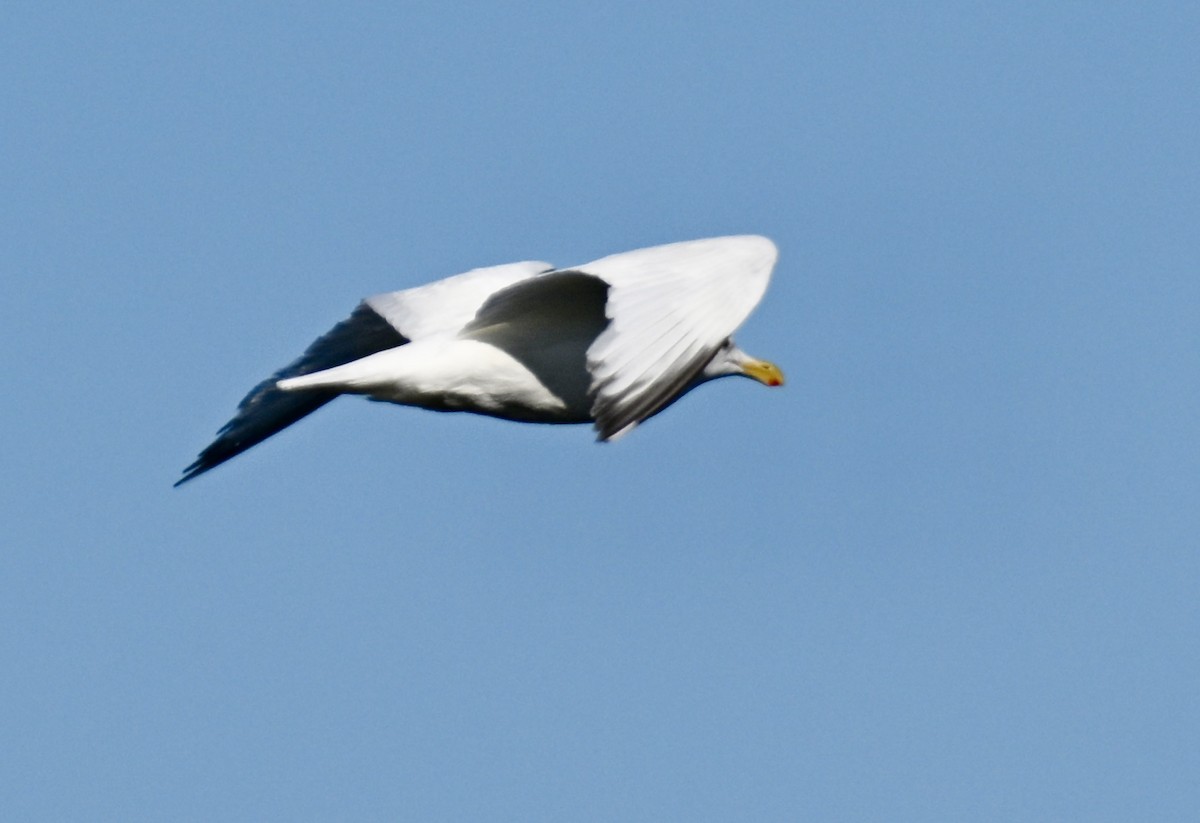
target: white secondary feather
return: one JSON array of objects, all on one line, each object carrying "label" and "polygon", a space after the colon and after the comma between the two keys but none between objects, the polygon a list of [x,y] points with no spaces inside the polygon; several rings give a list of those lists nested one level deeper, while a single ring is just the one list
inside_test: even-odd
[{"label": "white secondary feather", "polygon": [[364,301],[410,341],[445,334],[455,334],[474,318],[482,304],[497,291],[552,269],[550,264],[537,261],[527,261],[476,269],[426,285],[371,297]]},{"label": "white secondary feather", "polygon": [[763,297],[778,253],[772,241],[762,236],[734,236],[677,243],[613,255],[573,269],[603,278],[610,285],[606,313],[612,322],[588,350],[588,367],[593,379],[594,414],[603,437],[612,438],[620,435],[675,397],[748,316]]}]

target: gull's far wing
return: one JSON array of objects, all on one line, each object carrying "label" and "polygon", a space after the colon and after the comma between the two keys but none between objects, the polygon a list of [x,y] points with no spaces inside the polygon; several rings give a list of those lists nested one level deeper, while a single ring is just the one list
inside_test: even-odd
[{"label": "gull's far wing", "polygon": [[335,391],[287,392],[276,388],[277,381],[335,367],[377,352],[403,345],[410,341],[364,302],[346,319],[311,344],[303,355],[256,386],[242,399],[234,417],[220,429],[216,438],[185,471],[177,486],[215,467],[259,443],[323,406],[339,394]]},{"label": "gull's far wing", "polygon": [[408,339],[415,340],[438,335],[456,333],[472,320],[481,307],[493,294],[514,284],[553,269],[550,264],[537,261],[521,262],[473,270],[422,286],[378,295],[369,298],[364,302]]},{"label": "gull's far wing", "polygon": [[336,367],[426,336],[456,332],[475,316],[481,305],[496,291],[551,269],[549,264],[530,261],[468,271],[431,284],[367,298],[344,320],[309,346],[302,356],[253,388],[240,403],[236,414],[218,433],[216,438],[185,471],[177,486],[238,455],[323,406],[339,394],[335,391],[317,389],[291,393],[277,388],[277,381]]}]

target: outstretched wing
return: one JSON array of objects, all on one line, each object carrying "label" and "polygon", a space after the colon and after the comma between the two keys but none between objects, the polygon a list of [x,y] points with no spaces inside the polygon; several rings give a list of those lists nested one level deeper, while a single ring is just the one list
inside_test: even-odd
[{"label": "outstretched wing", "polygon": [[275,387],[277,381],[342,365],[377,352],[403,345],[410,341],[364,302],[350,316],[309,346],[302,356],[253,388],[240,403],[236,414],[218,433],[217,437],[185,471],[177,486],[215,467],[259,443],[316,410],[337,396],[338,391],[316,390],[305,392],[286,392]]},{"label": "outstretched wing", "polygon": [[236,414],[218,433],[216,438],[185,471],[177,486],[229,460],[320,408],[339,394],[327,389],[285,392],[275,387],[278,381],[336,367],[419,338],[444,333],[455,333],[471,320],[493,292],[551,269],[549,264],[531,261],[469,271],[431,284],[368,298],[344,321],[310,345],[302,356],[253,388],[240,403]]},{"label": "outstretched wing", "polygon": [[733,236],[670,244],[606,257],[572,269],[599,277],[610,285],[606,310],[610,323],[586,353],[592,379],[592,412],[600,440],[617,438],[679,396],[762,299],[777,257],[777,249],[768,238],[757,236]]},{"label": "outstretched wing", "polygon": [[514,284],[553,269],[550,264],[537,261],[527,261],[492,267],[476,269],[422,286],[374,296],[364,302],[383,317],[411,341],[437,335],[456,333],[471,321],[483,305],[493,294]]}]

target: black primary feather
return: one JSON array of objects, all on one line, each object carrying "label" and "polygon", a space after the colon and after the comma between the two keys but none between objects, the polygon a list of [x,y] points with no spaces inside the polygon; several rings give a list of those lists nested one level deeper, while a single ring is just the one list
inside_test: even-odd
[{"label": "black primary feather", "polygon": [[176,487],[236,456],[308,415],[338,396],[340,392],[330,389],[316,389],[286,392],[275,387],[277,381],[339,366],[378,352],[404,345],[410,341],[367,304],[362,302],[351,315],[309,346],[302,356],[253,388],[240,403],[236,414],[218,433],[217,437],[184,472]]}]

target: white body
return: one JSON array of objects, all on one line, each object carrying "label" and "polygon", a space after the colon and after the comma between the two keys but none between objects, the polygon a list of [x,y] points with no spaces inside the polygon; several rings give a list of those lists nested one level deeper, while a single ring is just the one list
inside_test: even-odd
[{"label": "white body", "polygon": [[367,395],[372,399],[440,411],[468,411],[525,422],[585,422],[590,419],[586,394],[560,398],[542,384],[523,363],[499,348],[477,340],[442,337],[418,341],[363,358],[355,362],[307,376],[278,381],[279,388],[290,391],[309,388],[336,387],[342,392]]}]

